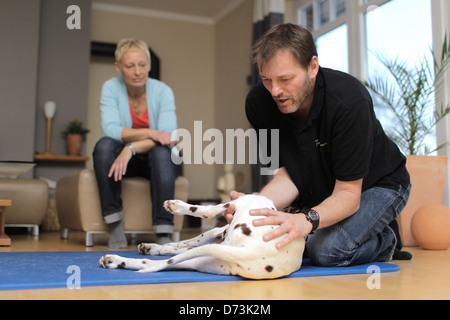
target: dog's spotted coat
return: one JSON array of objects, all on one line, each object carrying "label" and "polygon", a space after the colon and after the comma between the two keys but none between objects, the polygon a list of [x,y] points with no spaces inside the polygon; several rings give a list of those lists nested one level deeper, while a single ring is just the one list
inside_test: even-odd
[{"label": "dog's spotted coat", "polygon": [[165,269],[187,269],[216,274],[237,275],[252,279],[272,279],[288,275],[300,269],[305,243],[304,238],[298,238],[282,249],[278,250],[275,245],[280,239],[275,239],[268,242],[263,241],[263,236],[277,226],[269,226],[253,227],[252,220],[262,217],[249,216],[249,210],[267,208],[275,209],[273,202],[264,196],[256,195],[245,195],[231,202],[214,206],[203,206],[191,205],[179,200],[169,200],[164,203],[165,209],[173,214],[209,218],[225,213],[230,204],[234,204],[236,209],[232,223],[223,227],[212,229],[194,238],[176,243],[170,243],[165,245],[151,244],[139,244],[138,249],[142,254],[153,255],[175,255],[167,260],[134,259],[121,257],[117,255],[106,255],[100,258],[99,265],[105,268],[117,268],[137,270],[141,272],[153,272]]}]

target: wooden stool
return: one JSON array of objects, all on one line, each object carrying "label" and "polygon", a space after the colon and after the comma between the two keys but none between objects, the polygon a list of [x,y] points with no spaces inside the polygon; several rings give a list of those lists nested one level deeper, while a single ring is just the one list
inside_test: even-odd
[{"label": "wooden stool", "polygon": [[11,244],[11,239],[6,235],[4,230],[5,224],[5,208],[11,206],[12,202],[11,200],[0,200],[0,246],[10,246]]}]

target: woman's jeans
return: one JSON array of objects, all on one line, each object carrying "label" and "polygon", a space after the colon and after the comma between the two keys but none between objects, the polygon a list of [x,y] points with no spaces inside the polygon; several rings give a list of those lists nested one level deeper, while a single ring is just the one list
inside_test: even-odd
[{"label": "woman's jeans", "polygon": [[311,259],[311,264],[322,266],[346,266],[369,263],[377,261],[382,262],[391,260],[397,243],[396,235],[389,224],[393,222],[404,208],[409,198],[410,188],[400,186],[398,190],[376,187],[369,189],[362,193],[360,208],[354,215],[332,226],[318,230],[307,238],[306,246],[308,255]]},{"label": "woman's jeans", "polygon": [[[143,154],[137,154],[130,159],[125,176],[126,177],[142,176],[150,180],[150,195],[152,203],[152,223],[156,233],[173,233],[173,215],[165,211],[162,204],[166,200],[173,199],[174,195],[176,174],[176,167],[171,158],[171,153],[170,149],[164,146],[156,146],[147,153]],[[122,210],[123,210],[121,196],[121,181],[115,182],[114,177],[108,178],[108,174],[113,163],[125,146],[122,142],[107,137],[103,137],[97,143],[94,149],[93,154],[94,168],[98,185],[102,211],[102,215],[106,223],[113,223],[123,219]]]}]

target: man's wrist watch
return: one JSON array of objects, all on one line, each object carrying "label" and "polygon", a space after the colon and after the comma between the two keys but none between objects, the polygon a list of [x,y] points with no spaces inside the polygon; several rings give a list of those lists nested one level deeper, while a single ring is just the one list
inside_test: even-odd
[{"label": "man's wrist watch", "polygon": [[312,225],[311,235],[319,226],[320,222],[320,217],[317,211],[313,210],[314,209],[310,209],[306,212],[303,213],[305,214],[307,221],[309,221]]}]

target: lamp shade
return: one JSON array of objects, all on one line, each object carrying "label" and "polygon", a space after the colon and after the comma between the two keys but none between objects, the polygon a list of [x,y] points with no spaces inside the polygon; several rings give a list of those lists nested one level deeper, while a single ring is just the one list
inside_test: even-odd
[{"label": "lamp shade", "polygon": [[46,101],[44,105],[44,109],[46,118],[53,118],[56,110],[56,103],[53,101]]}]

